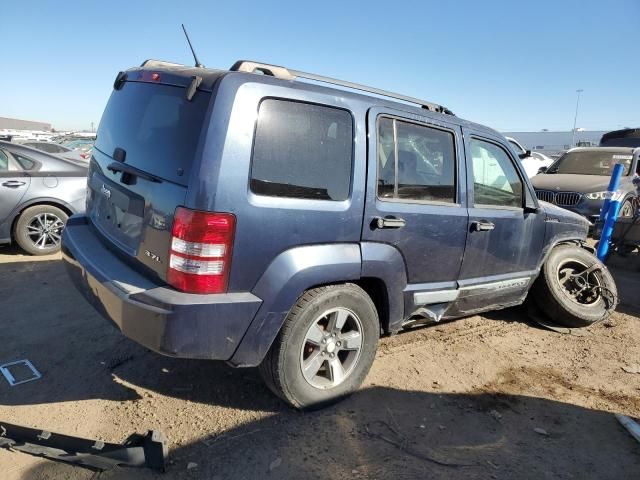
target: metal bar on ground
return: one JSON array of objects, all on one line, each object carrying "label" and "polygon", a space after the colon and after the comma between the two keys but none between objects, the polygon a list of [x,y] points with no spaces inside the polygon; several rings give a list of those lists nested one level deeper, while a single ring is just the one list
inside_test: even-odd
[{"label": "metal bar on ground", "polygon": [[640,425],[629,417],[621,414],[614,414],[617,419],[634,438],[640,443]]}]

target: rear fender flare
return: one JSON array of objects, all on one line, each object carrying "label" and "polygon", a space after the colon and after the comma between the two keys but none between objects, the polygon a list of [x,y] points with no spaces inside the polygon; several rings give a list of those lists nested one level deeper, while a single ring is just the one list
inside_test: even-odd
[{"label": "rear fender flare", "polygon": [[401,329],[405,311],[404,304],[404,291],[407,286],[407,277],[405,261],[399,250],[392,245],[372,242],[361,242],[362,256],[362,277],[380,279],[386,288],[387,316],[387,322],[381,326],[388,332],[396,332]]},{"label": "rear fender flare", "polygon": [[341,244],[301,246],[284,251],[273,260],[256,284],[251,293],[260,298],[263,302],[229,362],[232,366],[256,366],[262,361],[279,331],[289,311],[299,297],[307,290],[316,286],[348,281],[357,281],[361,276],[361,253],[359,244]]}]

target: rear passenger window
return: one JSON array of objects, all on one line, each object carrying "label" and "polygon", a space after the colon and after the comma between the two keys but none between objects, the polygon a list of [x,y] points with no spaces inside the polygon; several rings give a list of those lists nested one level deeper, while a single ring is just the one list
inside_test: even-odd
[{"label": "rear passenger window", "polygon": [[36,163],[35,161],[25,156],[18,154],[13,153],[13,156],[24,170],[31,170],[35,167]]},{"label": "rear passenger window", "polygon": [[378,197],[382,199],[393,199],[455,203],[455,152],[454,135],[447,131],[384,117],[378,121]]},{"label": "rear passenger window", "polygon": [[250,188],[256,194],[285,197],[341,201],[348,198],[351,177],[352,163],[353,124],[351,114],[345,110],[329,107],[283,100],[267,99],[260,104],[253,153]]}]

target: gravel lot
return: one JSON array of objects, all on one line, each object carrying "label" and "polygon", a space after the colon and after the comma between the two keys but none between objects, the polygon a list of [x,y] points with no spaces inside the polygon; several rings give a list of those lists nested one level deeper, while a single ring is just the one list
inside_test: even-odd
[{"label": "gravel lot", "polygon": [[409,479],[413,478],[530,479],[640,479],[640,446],[615,420],[612,411],[640,417],[640,374],[627,373],[622,368],[640,364],[640,262],[616,261],[622,267],[614,270],[624,300],[611,321],[579,332],[583,335],[564,335],[532,325],[523,309],[512,309],[420,329],[383,339],[375,363],[361,391],[340,404],[318,412],[301,414],[284,406],[268,392],[253,369],[234,370],[221,363],[170,359],[152,353],[121,336],[91,309],[70,285],[58,256],[43,258],[24,257],[14,248],[0,247],[0,363],[28,357],[44,375],[40,380],[12,388],[0,377],[0,420],[118,443],[131,433],[160,428],[170,441],[170,466],[164,475],[144,470],[123,469],[98,475],[88,470],[0,449],[0,470],[2,479],[111,479],[190,478],[217,479]]}]

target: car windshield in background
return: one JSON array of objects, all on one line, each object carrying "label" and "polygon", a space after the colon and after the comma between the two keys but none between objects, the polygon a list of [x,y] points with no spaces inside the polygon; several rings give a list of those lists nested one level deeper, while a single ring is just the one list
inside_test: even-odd
[{"label": "car windshield in background", "polygon": [[71,141],[63,143],[62,145],[70,149],[75,150],[87,151],[91,149],[93,146],[94,142],[92,141],[78,140],[73,140],[75,141]]},{"label": "car windshield in background", "polygon": [[577,151],[567,153],[563,156],[549,169],[549,173],[568,174],[595,175],[610,176],[616,163],[622,163],[625,167],[623,175],[628,175],[633,157],[632,154],[616,153],[608,151],[603,152],[593,151]]},{"label": "car windshield in background", "polygon": [[45,152],[54,154],[66,152],[70,151],[70,149],[62,145],[50,142],[29,142],[22,144],[25,146],[31,147]]}]

